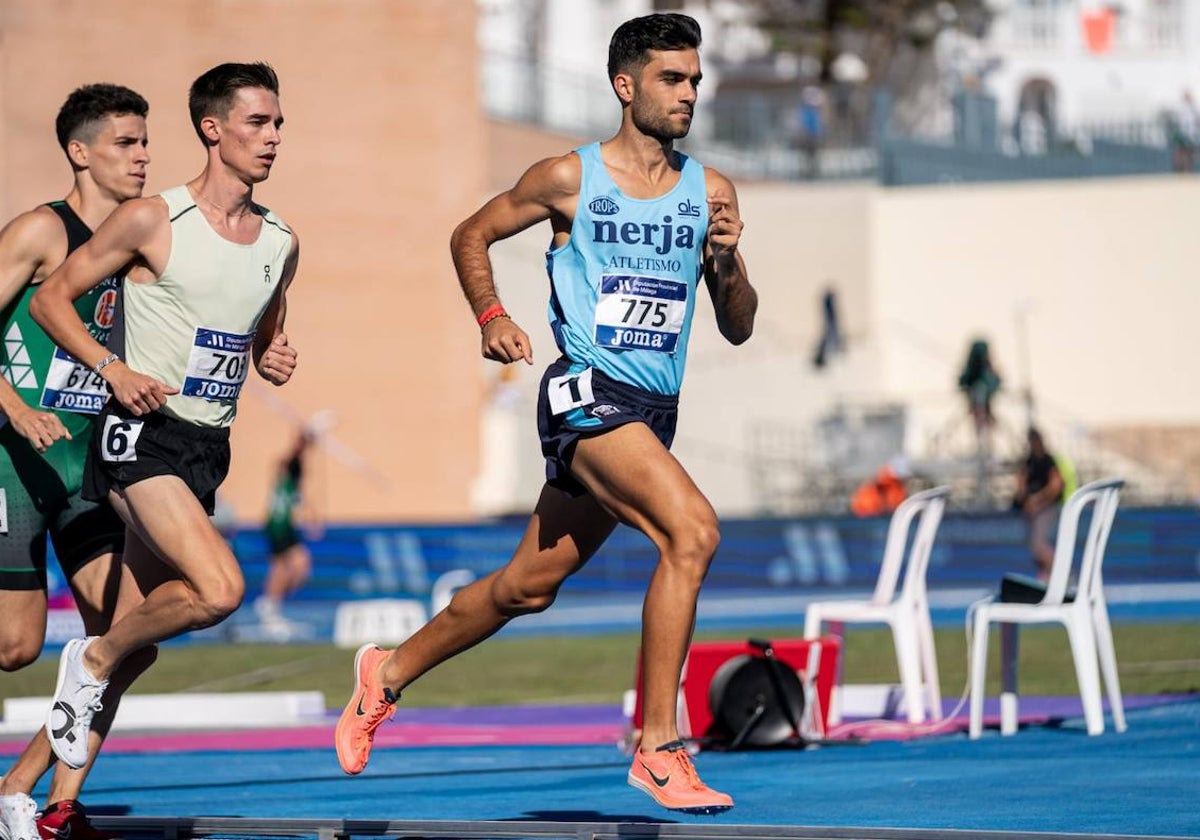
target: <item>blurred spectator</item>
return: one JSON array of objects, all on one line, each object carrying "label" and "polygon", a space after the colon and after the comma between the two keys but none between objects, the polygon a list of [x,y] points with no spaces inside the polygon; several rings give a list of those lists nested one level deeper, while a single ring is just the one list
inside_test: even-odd
[{"label": "blurred spectator", "polygon": [[1197,145],[1200,140],[1200,117],[1190,91],[1184,91],[1180,105],[1168,114],[1168,131],[1172,152],[1173,169],[1177,172],[1191,172],[1195,169]]},{"label": "blurred spectator", "polygon": [[809,85],[804,88],[801,94],[801,103],[798,114],[799,142],[800,148],[805,158],[805,177],[814,179],[819,175],[818,162],[818,152],[823,138],[824,128],[823,112],[824,94],[817,85]]},{"label": "blurred spectator", "polygon": [[973,419],[978,437],[981,445],[986,443],[994,420],[991,404],[996,392],[1000,389],[1002,380],[992,363],[987,341],[977,338],[970,346],[966,362],[958,380],[958,387],[967,397],[969,412]]},{"label": "blurred spectator", "polygon": [[1055,456],[1047,450],[1040,430],[1031,427],[1027,434],[1029,452],[1016,477],[1014,504],[1021,512],[1027,527],[1027,543],[1035,561],[1039,580],[1047,580],[1053,560],[1054,551],[1053,534],[1058,518],[1059,507],[1066,485]]},{"label": "blurred spectator", "polygon": [[841,352],[843,348],[843,342],[839,324],[837,298],[835,290],[831,287],[826,289],[822,296],[822,331],[813,360],[814,367],[822,370],[834,355]]},{"label": "blurred spectator", "polygon": [[311,508],[302,504],[301,487],[305,454],[314,440],[309,428],[301,428],[294,444],[279,463],[266,522],[264,527],[270,550],[270,562],[262,594],[253,604],[265,636],[277,641],[287,641],[298,635],[299,627],[283,616],[282,605],[285,598],[302,587],[311,575],[311,555],[297,527],[299,518],[309,527],[314,523]]},{"label": "blurred spectator", "polygon": [[863,482],[852,495],[850,505],[853,514],[860,517],[879,516],[893,512],[907,497],[907,481],[912,475],[906,458],[898,456],[879,469],[875,476]]}]

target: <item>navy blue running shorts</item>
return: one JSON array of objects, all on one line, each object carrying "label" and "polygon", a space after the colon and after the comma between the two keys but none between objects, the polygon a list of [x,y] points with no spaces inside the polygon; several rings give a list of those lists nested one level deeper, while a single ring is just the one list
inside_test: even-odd
[{"label": "navy blue running shorts", "polygon": [[183,480],[210,516],[214,513],[216,491],[227,476],[230,463],[229,428],[206,427],[169,417],[157,411],[136,418],[114,399],[110,399],[98,418],[87,455],[83,486],[83,498],[91,500],[104,500],[112,487],[124,488],[145,479],[160,475],[174,475]]},{"label": "navy blue running shorts", "polygon": [[675,434],[678,410],[678,395],[661,395],[612,379],[598,370],[561,358],[550,365],[543,376],[539,390],[537,416],[542,451],[545,458],[547,483],[574,496],[584,495],[588,490],[571,474],[570,465],[577,440],[599,434],[630,422],[643,422],[669,450]]}]

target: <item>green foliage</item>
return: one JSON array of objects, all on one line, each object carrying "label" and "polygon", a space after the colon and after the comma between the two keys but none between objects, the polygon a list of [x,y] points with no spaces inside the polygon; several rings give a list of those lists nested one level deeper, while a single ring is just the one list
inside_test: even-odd
[{"label": "green foliage", "polygon": [[748,0],[756,26],[768,36],[772,51],[812,56],[820,60],[823,68],[822,79],[828,80],[830,62],[842,49],[851,49],[867,62],[871,80],[878,81],[887,78],[890,63],[901,45],[920,51],[929,48],[940,29],[954,27],[978,36],[986,31],[992,15],[985,0],[819,0]]}]

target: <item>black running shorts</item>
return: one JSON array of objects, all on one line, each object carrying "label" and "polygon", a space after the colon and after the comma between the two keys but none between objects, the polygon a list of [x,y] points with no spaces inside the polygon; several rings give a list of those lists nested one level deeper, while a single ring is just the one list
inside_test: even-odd
[{"label": "black running shorts", "polygon": [[210,516],[214,513],[216,491],[225,479],[230,465],[229,429],[206,427],[168,417],[158,411],[136,418],[114,399],[110,399],[98,419],[89,449],[84,476],[83,494],[85,499],[104,500],[112,488],[125,488],[145,479],[162,475],[175,475],[185,482]]},{"label": "black running shorts", "polygon": [[613,379],[598,370],[560,358],[546,369],[539,390],[537,415],[542,451],[546,461],[547,483],[574,496],[581,496],[588,491],[571,473],[570,464],[577,441],[581,438],[599,434],[630,422],[645,423],[664,446],[670,449],[675,434],[678,410],[678,396],[656,394]]}]

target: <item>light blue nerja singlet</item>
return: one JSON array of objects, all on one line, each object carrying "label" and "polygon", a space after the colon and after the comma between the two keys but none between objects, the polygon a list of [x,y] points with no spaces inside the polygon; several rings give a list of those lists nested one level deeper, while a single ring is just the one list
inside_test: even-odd
[{"label": "light blue nerja singlet", "polygon": [[678,184],[665,195],[652,199],[632,199],[619,191],[601,159],[599,142],[575,150],[582,162],[580,193],[570,237],[564,245],[547,253],[547,267],[551,282],[550,319],[559,349],[571,361],[596,368],[613,379],[659,394],[678,394],[681,385],[695,302],[701,276],[704,239],[708,222],[704,168],[692,159],[676,152],[683,164]]}]

